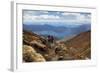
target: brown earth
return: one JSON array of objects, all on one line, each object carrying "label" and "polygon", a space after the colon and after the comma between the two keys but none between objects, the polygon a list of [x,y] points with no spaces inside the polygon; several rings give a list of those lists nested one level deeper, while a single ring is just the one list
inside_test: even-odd
[{"label": "brown earth", "polygon": [[[85,59],[83,60],[88,59],[92,58],[91,57],[91,48],[90,50],[91,46],[90,48],[91,44],[91,34],[90,34],[91,32],[89,31],[81,33],[78,35],[69,40],[64,39],[64,41],[59,41],[61,40],[55,41],[56,42],[50,44],[47,39],[46,37],[40,36],[36,34],[29,31],[23,30],[23,48],[24,46],[23,51],[23,60],[25,62],[30,62],[30,60],[33,62],[49,61],[53,61],[66,60],[76,60],[80,59],[78,60]],[[25,50],[25,45],[28,46],[29,46],[28,48],[26,47],[28,50],[29,48],[30,46],[32,51],[33,48],[33,54],[35,53],[36,56],[32,55],[32,52],[30,55],[30,52],[27,52],[27,50]],[[28,54],[24,54],[26,51],[27,53]],[[29,59],[29,60],[27,59],[28,57]]]}]

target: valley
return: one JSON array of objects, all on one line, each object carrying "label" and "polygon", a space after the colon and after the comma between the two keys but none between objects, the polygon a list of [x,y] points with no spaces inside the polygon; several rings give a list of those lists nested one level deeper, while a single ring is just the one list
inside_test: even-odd
[{"label": "valley", "polygon": [[23,30],[23,49],[22,47],[23,51],[22,53],[23,55],[23,62],[39,62],[54,61],[72,60],[84,60],[91,59],[91,31],[87,30],[89,31],[82,32],[76,35],[74,35],[71,37],[66,37],[62,39],[56,39],[56,38],[55,36],[53,41],[48,40],[48,37],[46,36],[42,36],[31,31],[25,30]]}]

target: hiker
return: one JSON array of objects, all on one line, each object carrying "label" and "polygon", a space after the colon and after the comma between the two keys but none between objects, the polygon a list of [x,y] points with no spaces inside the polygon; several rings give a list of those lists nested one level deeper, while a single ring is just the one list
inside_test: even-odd
[{"label": "hiker", "polygon": [[54,37],[52,35],[51,37],[51,43],[55,42],[54,41]]},{"label": "hiker", "polygon": [[48,42],[50,42],[50,35],[48,35],[47,38]]},{"label": "hiker", "polygon": [[49,43],[53,43],[54,41],[54,37],[49,35],[48,36],[48,41]]},{"label": "hiker", "polygon": [[47,43],[49,47],[49,48],[53,48],[54,44],[54,37],[50,35],[49,34],[47,38],[48,42],[49,43]]}]

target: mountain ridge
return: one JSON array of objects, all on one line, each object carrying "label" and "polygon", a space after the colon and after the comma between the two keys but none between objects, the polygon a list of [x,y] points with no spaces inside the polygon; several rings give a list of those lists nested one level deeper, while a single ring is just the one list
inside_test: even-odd
[{"label": "mountain ridge", "polygon": [[[67,36],[75,35],[76,33],[76,35],[82,32],[84,32],[90,30],[91,30],[91,26],[89,24],[81,25],[82,26],[77,25],[73,25],[73,27],[71,27],[68,25],[69,26],[65,25],[68,27],[60,26],[56,27],[58,26],[53,26],[48,24],[40,25],[34,25],[36,24],[32,25],[27,25],[23,24],[23,29],[25,29],[25,30],[34,32],[40,35],[52,35],[56,37],[61,38],[62,37],[63,38]],[[77,27],[76,28],[76,26],[77,26]]]}]

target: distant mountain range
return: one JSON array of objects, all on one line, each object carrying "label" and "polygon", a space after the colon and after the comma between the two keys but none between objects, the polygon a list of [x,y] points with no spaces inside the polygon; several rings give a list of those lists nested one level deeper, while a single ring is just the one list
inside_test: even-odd
[{"label": "distant mountain range", "polygon": [[34,32],[35,33],[41,35],[52,35],[59,38],[63,38],[67,36],[70,37],[68,36],[76,35],[82,32],[84,32],[90,30],[91,30],[91,25],[89,24],[76,25],[72,24],[74,25],[59,26],[55,26],[48,24],[40,25],[38,24],[34,25],[36,24],[31,25],[33,24],[29,25],[23,24],[23,29]]}]

